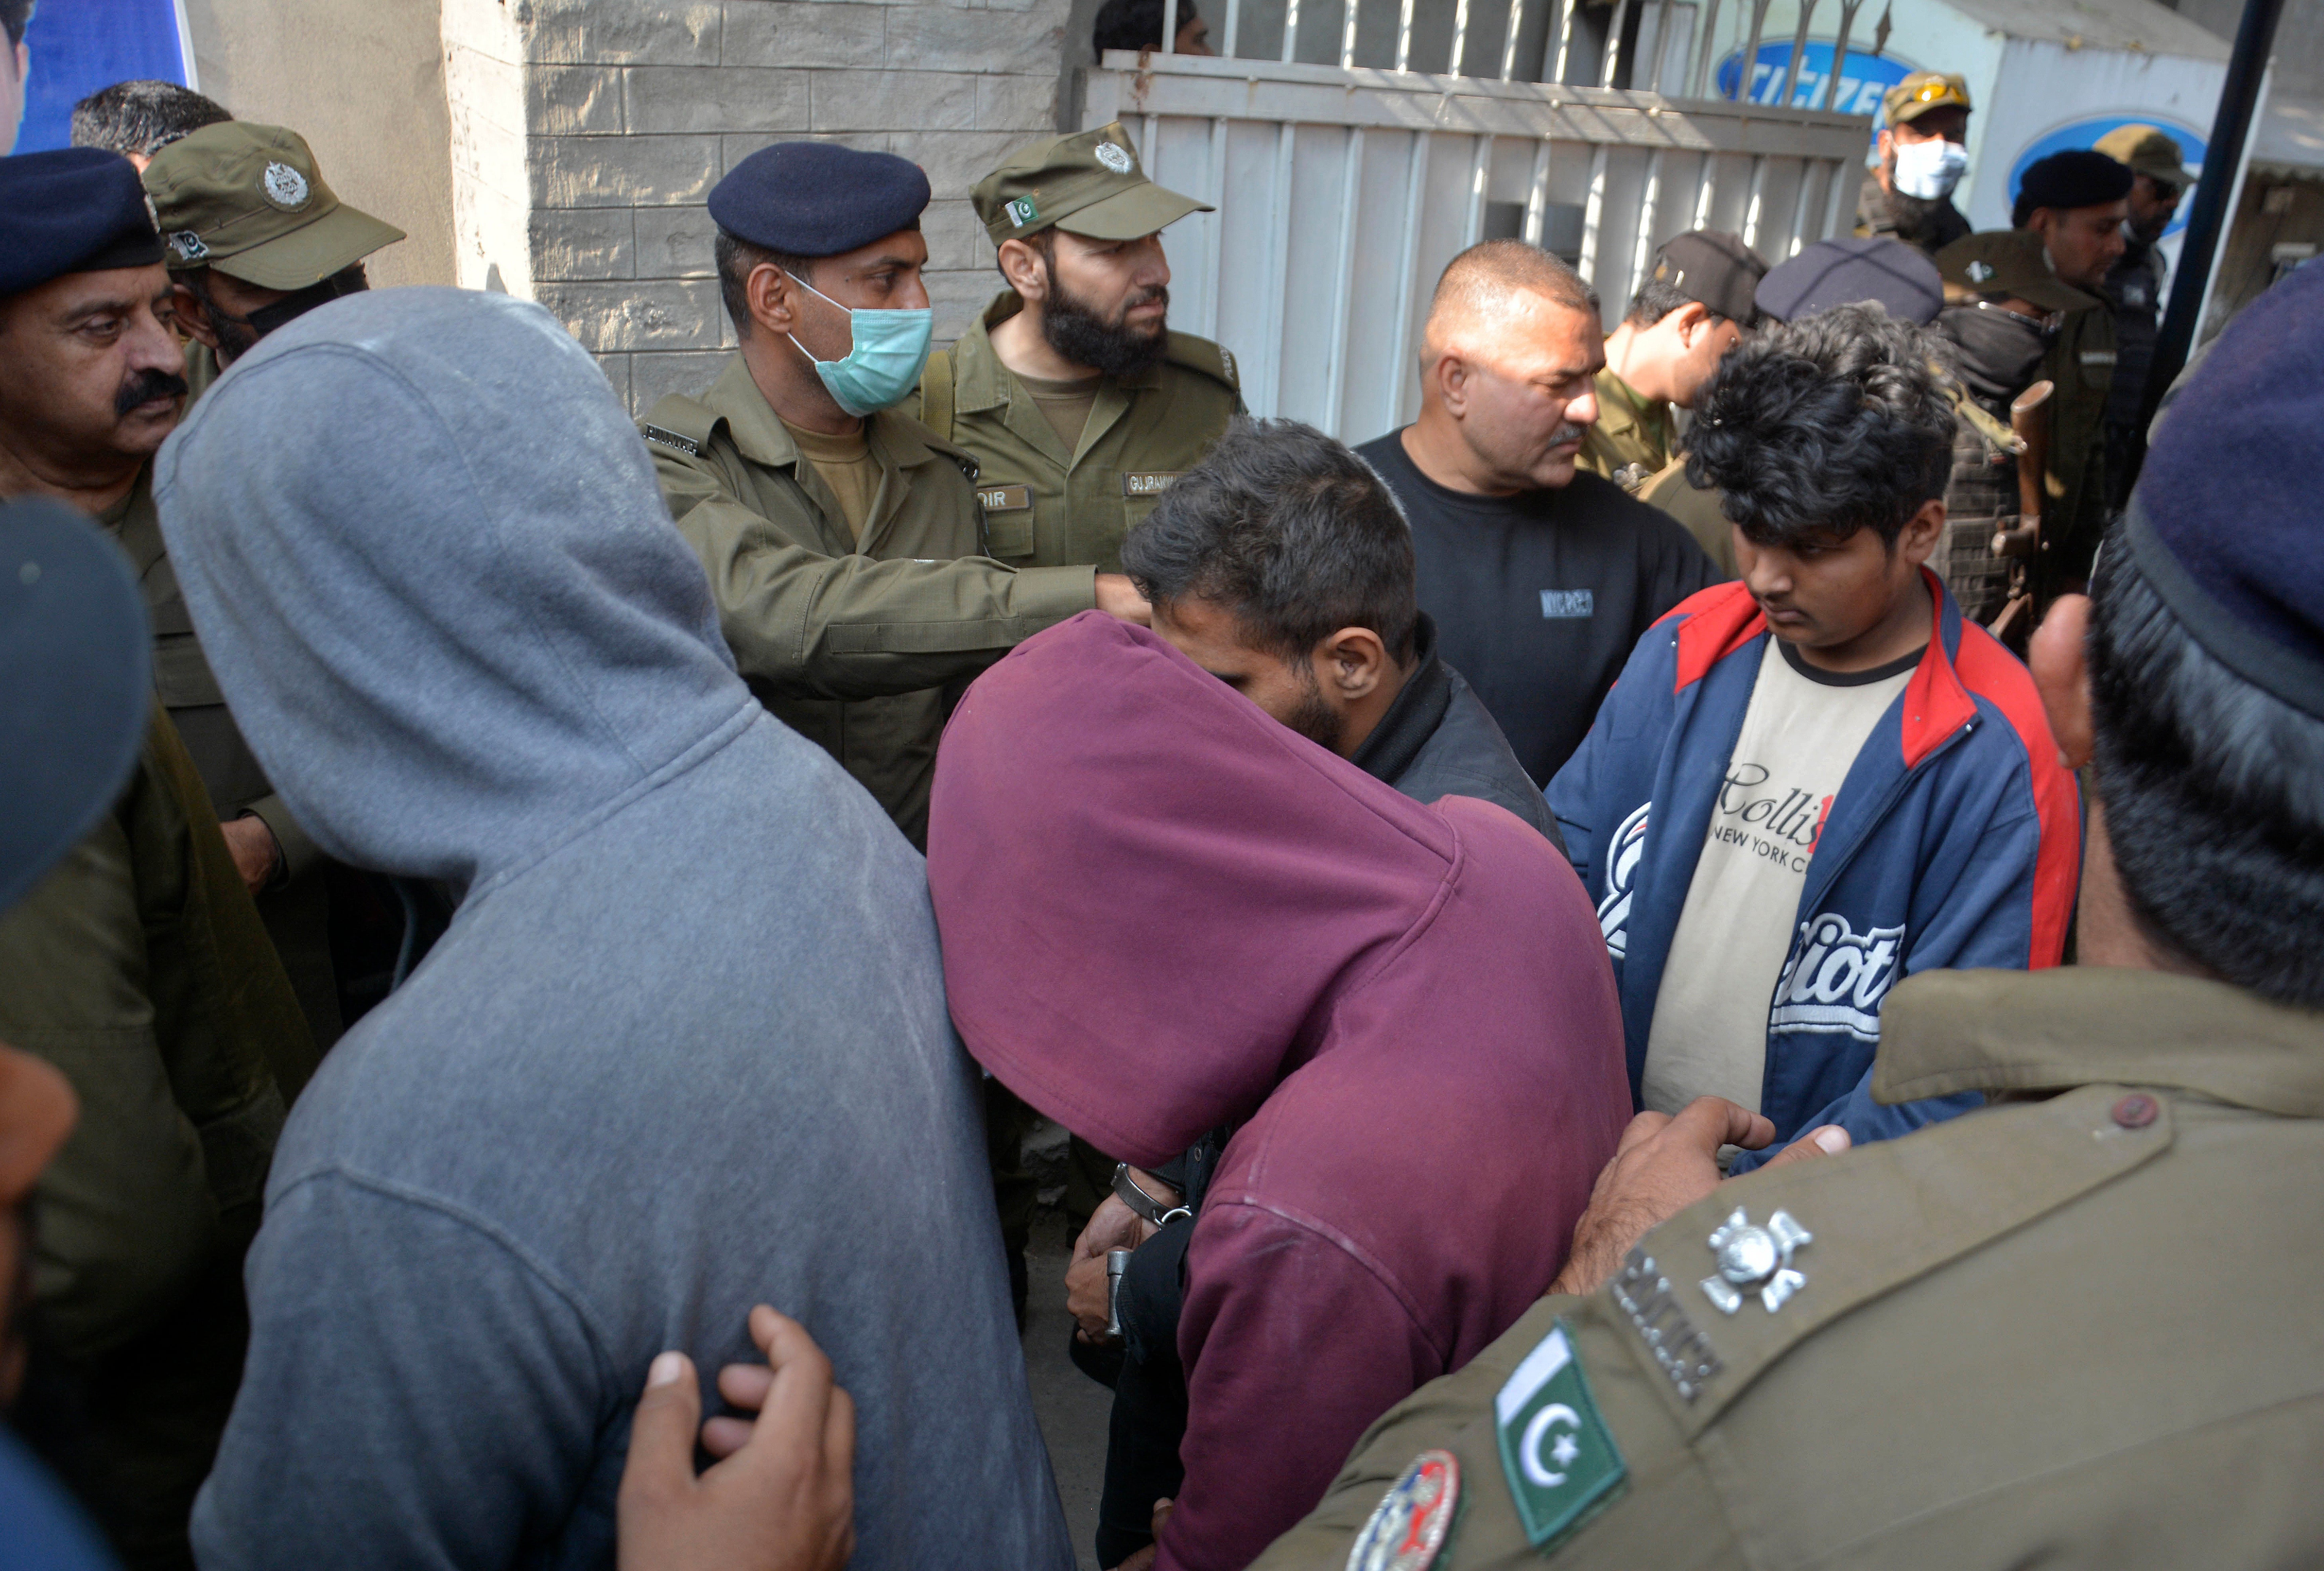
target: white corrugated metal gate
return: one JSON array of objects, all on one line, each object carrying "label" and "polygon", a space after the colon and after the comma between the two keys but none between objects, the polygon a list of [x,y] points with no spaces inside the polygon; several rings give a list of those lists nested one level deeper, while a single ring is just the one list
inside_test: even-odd
[{"label": "white corrugated metal gate", "polygon": [[[1863,118],[1630,90],[1508,79],[1524,36],[1520,0],[1501,26],[1500,79],[1369,66],[1170,54],[1110,51],[1087,78],[1084,126],[1121,119],[1138,138],[1152,179],[1218,205],[1169,231],[1174,325],[1222,341],[1239,359],[1246,399],[1255,414],[1298,417],[1350,441],[1371,438],[1411,419],[1418,402],[1414,358],[1428,295],[1443,265],[1467,245],[1496,234],[1517,234],[1570,255],[1603,297],[1610,328],[1661,241],[1694,226],[1735,230],[1774,262],[1849,218],[1867,142]],[[1703,80],[1711,50],[1688,51],[1695,6],[1650,2],[1629,36],[1657,65]],[[1545,75],[1575,43],[1572,6],[1559,27],[1536,27]],[[1360,17],[1383,0],[1342,0],[1340,60],[1356,60]],[[1474,55],[1467,0],[1456,0],[1448,59]],[[1401,0],[1396,60],[1410,60],[1415,0]],[[1608,46],[1591,75],[1616,76],[1618,50]],[[1301,38],[1296,1],[1291,0],[1280,32]],[[1604,32],[1620,42],[1627,0]],[[1674,9],[1689,23],[1683,34],[1670,31]]]}]

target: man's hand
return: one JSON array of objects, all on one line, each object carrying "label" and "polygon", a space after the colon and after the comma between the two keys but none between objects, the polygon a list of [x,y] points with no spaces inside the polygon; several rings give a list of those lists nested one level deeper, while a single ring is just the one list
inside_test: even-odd
[{"label": "man's hand", "polygon": [[[768,1366],[730,1366],[719,1379],[724,1392],[730,1372],[746,1369],[756,1374],[756,1423],[721,1418],[702,1428],[702,1444],[722,1459],[697,1476],[692,1465],[701,1400],[693,1364],[683,1354],[666,1352],[655,1360],[636,1413],[618,1501],[617,1534],[619,1571],[842,1571],[853,1548],[852,1471],[856,1427],[852,1398],[834,1382],[831,1364],[803,1327],[762,1304],[750,1313],[750,1333],[767,1355]],[[724,1443],[713,1445],[713,1430],[722,1426]]]},{"label": "man's hand", "polygon": [[[1591,1293],[1609,1280],[1632,1245],[1648,1231],[1711,1193],[1721,1179],[1716,1156],[1722,1144],[1761,1150],[1775,1138],[1773,1122],[1724,1099],[1702,1096],[1674,1115],[1652,1112],[1637,1114],[1621,1137],[1616,1155],[1598,1177],[1588,1208],[1576,1224],[1569,1261],[1549,1289],[1553,1293]],[[1838,1125],[1826,1125],[1807,1132],[1765,1165],[1770,1167],[1848,1150],[1850,1137]]]},{"label": "man's hand", "polygon": [[1120,619],[1143,625],[1150,625],[1151,605],[1139,592],[1131,579],[1123,574],[1097,573],[1095,577],[1095,607]]},{"label": "man's hand", "polygon": [[255,896],[272,880],[281,864],[281,852],[274,836],[263,818],[254,814],[223,821],[219,826],[236,868],[251,893]]},{"label": "man's hand", "polygon": [[[1068,1311],[1074,1315],[1084,1341],[1096,1342],[1103,1340],[1111,1317],[1105,1257],[1110,1249],[1138,1249],[1158,1230],[1129,1208],[1117,1196],[1108,1194],[1075,1243],[1065,1277]],[[1146,1192],[1170,1205],[1176,1204],[1176,1192],[1143,1171],[1133,1169],[1133,1176]]]},{"label": "man's hand", "polygon": [[[1113,1571],[1150,1571],[1157,1557],[1158,1542],[1135,1551],[1121,1562]],[[1174,1508],[1174,1501],[1168,1497],[1157,1501],[1152,1512],[1150,1529],[1157,1540]]]}]

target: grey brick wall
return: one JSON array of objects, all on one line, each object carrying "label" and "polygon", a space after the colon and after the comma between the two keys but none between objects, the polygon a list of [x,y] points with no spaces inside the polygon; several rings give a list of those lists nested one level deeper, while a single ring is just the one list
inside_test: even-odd
[{"label": "grey brick wall", "polygon": [[[853,0],[453,0],[478,11],[492,5],[514,22],[512,48],[484,43],[482,56],[514,52],[521,80],[528,231],[523,259],[492,258],[506,288],[542,301],[592,351],[633,410],[646,411],[663,393],[704,387],[733,342],[712,274],[707,191],[736,161],[774,141],[813,137],[899,152],[927,169],[936,198],[922,221],[931,252],[927,275],[940,342],[954,338],[998,285],[991,248],[965,199],[969,187],[1008,151],[1056,128],[1070,0],[859,4]],[[463,269],[481,273],[494,245],[484,233],[464,236]],[[476,69],[488,80],[503,62],[493,58]],[[475,114],[465,124],[489,127],[495,116]]]}]

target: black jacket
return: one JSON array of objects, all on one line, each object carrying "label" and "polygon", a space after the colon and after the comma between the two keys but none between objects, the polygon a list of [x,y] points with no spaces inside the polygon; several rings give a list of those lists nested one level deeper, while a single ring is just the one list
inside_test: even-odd
[{"label": "black jacket", "polygon": [[1469,797],[1503,807],[1531,825],[1563,851],[1558,830],[1540,790],[1521,765],[1501,729],[1463,678],[1437,654],[1437,632],[1432,618],[1421,614],[1416,642],[1416,663],[1397,698],[1351,760],[1362,770],[1424,804],[1451,794]]}]

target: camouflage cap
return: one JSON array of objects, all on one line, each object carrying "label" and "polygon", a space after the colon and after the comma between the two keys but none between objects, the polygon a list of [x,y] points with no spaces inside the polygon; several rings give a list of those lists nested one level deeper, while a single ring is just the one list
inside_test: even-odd
[{"label": "camouflage cap", "polygon": [[1153,184],[1144,174],[1125,129],[1117,122],[1099,129],[1045,141],[1019,150],[973,188],[971,199],[994,245],[1027,237],[1051,226],[1099,240],[1134,240],[1154,233],[1192,212],[1215,210],[1209,205]]},{"label": "camouflage cap", "polygon": [[2040,237],[2029,232],[2013,229],[1981,232],[1965,236],[1941,250],[1934,259],[1940,275],[1950,288],[1977,298],[2019,298],[2046,311],[2074,310],[2099,305],[2098,299],[2074,288],[2057,278]]},{"label": "camouflage cap", "polygon": [[2129,167],[2134,174],[2142,175],[2177,189],[2194,184],[2197,177],[2183,166],[2181,143],[2156,126],[2131,123],[2118,127],[2095,142],[2093,149]]},{"label": "camouflage cap", "polygon": [[1881,125],[1891,127],[1910,123],[1932,109],[1955,106],[1966,112],[1973,108],[1963,75],[1918,70],[1909,74],[1886,91],[1882,101]]},{"label": "camouflage cap", "polygon": [[261,288],[292,291],[309,287],[405,236],[404,232],[343,203],[324,181],[305,140],[287,129],[236,120],[207,126],[157,152],[143,178],[168,250],[164,260],[173,271],[205,265]]}]

